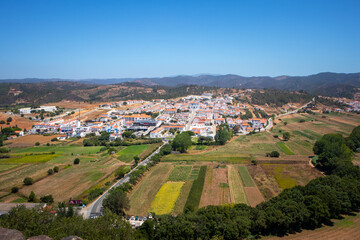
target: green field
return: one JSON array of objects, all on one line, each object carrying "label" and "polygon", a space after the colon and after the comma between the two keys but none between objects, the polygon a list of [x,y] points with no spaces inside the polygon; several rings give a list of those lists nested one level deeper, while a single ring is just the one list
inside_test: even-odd
[{"label": "green field", "polygon": [[194,181],[191,188],[185,205],[185,209],[189,209],[194,210],[198,209],[204,185],[206,172],[207,166],[201,166],[200,169],[199,174],[196,180],[194,180]]},{"label": "green field", "polygon": [[276,180],[282,189],[291,188],[297,185],[298,185],[297,181],[293,178],[288,175],[284,172],[284,166],[280,165],[277,165],[273,167],[273,173],[274,175]]},{"label": "green field", "polygon": [[12,155],[12,157],[10,158],[1,159],[0,162],[2,164],[21,164],[38,163],[42,163],[47,162],[59,156],[60,155],[54,154],[38,154],[34,155]]},{"label": "green field", "polygon": [[142,152],[147,150],[147,147],[148,149],[150,145],[146,144],[147,145],[136,145],[130,146],[122,150],[118,153],[118,155],[117,159],[121,160],[120,161],[128,163],[132,161],[135,156],[139,156]]},{"label": "green field", "polygon": [[295,155],[295,153],[283,142],[277,142],[276,144],[282,152],[283,152],[287,155]]},{"label": "green field", "polygon": [[57,146],[43,146],[26,148],[14,149],[13,148],[12,152],[17,153],[47,153],[52,152],[71,155],[72,153],[73,155],[80,154],[93,154],[98,153],[101,147],[102,146],[95,146],[85,147],[77,145],[65,145],[61,146],[55,145]]},{"label": "green field", "polygon": [[192,169],[192,170],[189,176],[189,180],[193,180],[197,179],[200,169],[200,167],[198,166],[194,166]]},{"label": "green field", "polygon": [[230,165],[228,165],[228,178],[230,190],[231,202],[234,203],[241,203],[248,204],[248,200],[245,192],[243,186],[243,182],[240,176],[239,177],[239,172],[237,171],[236,166]]},{"label": "green field", "polygon": [[314,136],[310,135],[298,130],[294,130],[293,133],[299,135],[303,136],[311,140],[315,140],[316,138]]},{"label": "green field", "polygon": [[239,172],[243,183],[245,187],[254,187],[255,185],[246,167],[241,165],[241,166],[237,167],[239,168]]},{"label": "green field", "polygon": [[186,181],[188,178],[190,172],[192,168],[192,166],[175,166],[169,176],[167,180],[167,181],[182,182]]}]

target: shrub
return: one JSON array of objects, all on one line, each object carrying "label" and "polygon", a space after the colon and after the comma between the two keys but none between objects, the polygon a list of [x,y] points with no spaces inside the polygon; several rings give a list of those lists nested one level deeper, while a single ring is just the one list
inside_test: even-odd
[{"label": "shrub", "polygon": [[0,153],[9,153],[11,151],[10,148],[5,147],[1,147],[0,149]]},{"label": "shrub", "polygon": [[11,190],[12,193],[17,193],[19,189],[18,187],[13,187]]},{"label": "shrub", "polygon": [[54,200],[52,196],[53,195],[47,195],[40,198],[40,200],[41,202],[48,203],[50,204],[54,202]]},{"label": "shrub", "polygon": [[56,166],[53,168],[53,170],[55,173],[59,172],[59,168],[60,167]]},{"label": "shrub", "polygon": [[52,142],[57,141],[59,140],[55,137],[56,138],[52,138],[51,141],[54,141]]},{"label": "shrub", "polygon": [[276,158],[280,156],[280,153],[277,151],[273,151],[270,153],[270,157],[276,157]]},{"label": "shrub", "polygon": [[32,190],[28,198],[29,203],[30,202],[34,202],[36,197],[34,192]]},{"label": "shrub", "polygon": [[80,159],[78,158],[77,157],[74,161],[74,164],[79,164],[80,163]]},{"label": "shrub", "polygon": [[25,185],[32,185],[33,183],[33,179],[29,177],[26,177],[23,181]]},{"label": "shrub", "polygon": [[49,174],[47,175],[51,175],[55,172],[54,171],[53,169],[48,169],[47,173]]},{"label": "shrub", "polygon": [[299,122],[301,123],[305,122],[305,119],[300,119]]},{"label": "shrub", "polygon": [[37,142],[36,141],[35,146],[40,146],[40,144],[41,143]]}]

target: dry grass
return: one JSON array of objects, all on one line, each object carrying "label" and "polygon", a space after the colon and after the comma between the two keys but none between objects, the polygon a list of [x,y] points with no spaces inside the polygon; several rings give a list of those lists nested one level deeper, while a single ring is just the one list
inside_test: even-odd
[{"label": "dry grass", "polygon": [[266,237],[263,239],[272,240],[309,240],[307,239],[316,240],[340,240],[355,239],[359,239],[360,233],[360,216],[359,214],[355,216],[345,216],[345,218],[341,220],[334,220],[334,226],[324,226],[320,228],[313,230],[304,230],[300,233],[292,234],[287,235],[289,236],[279,237]]},{"label": "dry grass", "polygon": [[53,143],[55,142],[51,142],[51,139],[61,136],[59,135],[44,136],[42,135],[26,135],[28,136],[20,137],[6,141],[4,142],[6,143],[10,143],[9,147],[14,148],[23,148],[30,147],[34,146],[36,142],[38,142],[42,145],[48,143],[54,144]]},{"label": "dry grass", "polygon": [[230,194],[229,187],[225,187],[224,184],[228,185],[227,176],[227,168],[215,168],[213,164],[213,166],[208,166],[206,174],[204,186],[199,207],[202,207],[210,205],[221,205],[225,204],[230,203]]}]

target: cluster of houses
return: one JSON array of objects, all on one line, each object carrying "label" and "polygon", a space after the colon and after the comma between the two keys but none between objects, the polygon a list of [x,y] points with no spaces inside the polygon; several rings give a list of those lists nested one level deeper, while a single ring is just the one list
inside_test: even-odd
[{"label": "cluster of houses", "polygon": [[[108,112],[99,116],[95,119],[85,122],[75,119],[65,120],[61,118],[51,121],[43,121],[36,124],[30,132],[34,134],[41,133],[62,133],[61,140],[70,137],[83,137],[90,133],[100,134],[105,131],[110,133],[110,140],[115,140],[122,137],[123,131],[132,131],[139,136],[148,136],[151,138],[173,138],[178,132],[191,131],[197,136],[214,138],[216,133],[216,126],[226,123],[240,133],[246,134],[251,131],[263,129],[268,124],[267,119],[252,119],[244,120],[240,119],[240,114],[250,107],[246,104],[233,104],[233,97],[228,95],[218,97],[214,97],[210,94],[205,94],[198,96],[193,95],[178,99],[145,101],[139,100],[127,101],[127,104],[141,103],[140,106],[132,108],[130,107],[126,110],[119,110],[115,108],[124,104],[123,102],[104,104],[99,107],[104,108],[109,108]],[[256,108],[261,109],[258,105]]]}]

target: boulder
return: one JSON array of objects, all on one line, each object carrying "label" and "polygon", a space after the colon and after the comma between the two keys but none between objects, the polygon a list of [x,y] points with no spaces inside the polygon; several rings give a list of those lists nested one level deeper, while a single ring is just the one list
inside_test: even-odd
[{"label": "boulder", "polygon": [[26,239],[23,234],[19,231],[18,230],[2,228],[0,226],[0,239],[13,240],[24,240]]}]

